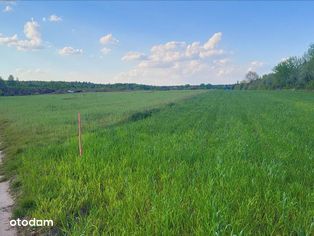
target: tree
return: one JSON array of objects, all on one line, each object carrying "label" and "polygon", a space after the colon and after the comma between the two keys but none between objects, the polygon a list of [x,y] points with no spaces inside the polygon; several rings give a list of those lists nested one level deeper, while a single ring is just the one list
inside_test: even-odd
[{"label": "tree", "polygon": [[276,80],[275,79],[276,88],[290,88],[295,87],[297,81],[300,76],[300,68],[302,64],[302,59],[295,57],[291,57],[281,62],[276,66],[275,66],[273,70],[275,74]]},{"label": "tree", "polygon": [[14,76],[13,75],[9,75],[7,83],[8,86],[14,86],[15,85]]},{"label": "tree", "polygon": [[3,80],[1,76],[0,77],[0,89],[1,89],[5,88],[6,84],[5,86],[5,81]]},{"label": "tree", "polygon": [[303,57],[291,57],[277,64],[273,69],[273,73],[266,74],[259,78],[255,72],[248,72],[246,76],[246,83],[241,82],[240,86],[235,86],[235,88],[248,89],[280,89],[284,88],[288,89],[290,88],[305,89],[313,89],[314,85],[314,44],[312,44],[304,55]]},{"label": "tree", "polygon": [[248,82],[251,82],[256,80],[259,79],[259,75],[255,72],[251,71],[249,71],[246,75],[245,77]]},{"label": "tree", "polygon": [[14,76],[13,75],[9,75],[8,80],[9,81],[14,81]]},{"label": "tree", "polygon": [[307,52],[304,56],[304,57],[306,61],[310,61],[310,60],[314,59],[314,44],[311,44]]},{"label": "tree", "polygon": [[0,77],[0,96],[3,95],[6,87],[5,81],[1,78],[3,77]]},{"label": "tree", "polygon": [[303,58],[303,62],[301,66],[301,70],[298,82],[299,87],[300,85],[307,88],[313,88],[314,80],[314,44],[312,44]]}]

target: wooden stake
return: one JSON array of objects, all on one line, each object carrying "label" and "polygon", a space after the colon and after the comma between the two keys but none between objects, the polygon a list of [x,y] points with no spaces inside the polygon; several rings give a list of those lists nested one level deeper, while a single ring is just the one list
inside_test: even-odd
[{"label": "wooden stake", "polygon": [[81,137],[81,119],[80,112],[78,112],[78,133],[79,149],[79,155],[82,156],[82,152],[83,152],[82,148]]}]

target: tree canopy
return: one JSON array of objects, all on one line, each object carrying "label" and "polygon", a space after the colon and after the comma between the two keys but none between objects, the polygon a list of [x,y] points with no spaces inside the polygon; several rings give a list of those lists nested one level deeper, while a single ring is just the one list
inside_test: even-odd
[{"label": "tree canopy", "polygon": [[234,85],[234,89],[314,89],[314,44],[311,44],[307,52],[301,57],[291,57],[280,62],[274,67],[272,73],[266,74],[256,79],[252,79],[255,72],[249,72],[246,76],[246,80],[238,84]]}]

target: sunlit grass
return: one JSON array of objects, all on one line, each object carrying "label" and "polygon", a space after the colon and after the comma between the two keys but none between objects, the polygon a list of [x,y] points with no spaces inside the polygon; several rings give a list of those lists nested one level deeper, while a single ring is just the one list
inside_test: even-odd
[{"label": "sunlit grass", "polygon": [[[8,141],[7,150],[16,156],[7,162],[7,168],[16,171],[17,175],[14,183],[22,193],[15,212],[16,216],[29,216],[38,218],[53,219],[60,233],[75,235],[83,234],[144,235],[216,235],[310,235],[314,233],[314,110],[314,93],[292,92],[277,92],[209,91],[187,99],[181,100],[194,94],[190,92],[88,94],[84,95],[68,95],[7,98],[5,107],[1,102],[0,109],[7,111],[6,115],[1,114],[1,118],[7,120],[8,129],[4,129]],[[76,132],[76,111],[81,110],[83,121],[83,157],[79,159]],[[22,149],[9,147],[15,143],[24,145]],[[28,136],[29,129],[35,132]]]}]

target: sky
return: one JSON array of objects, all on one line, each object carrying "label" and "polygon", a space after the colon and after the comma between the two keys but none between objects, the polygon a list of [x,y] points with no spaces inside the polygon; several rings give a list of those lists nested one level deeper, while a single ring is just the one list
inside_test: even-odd
[{"label": "sky", "polygon": [[237,1],[171,1],[123,1],[119,2],[91,1],[4,1],[0,0],[0,76],[7,78],[11,73],[20,80],[67,81],[87,81],[99,83],[137,83],[153,85],[172,85],[210,83],[215,84],[228,84],[243,80],[246,73],[251,70],[261,75],[270,72],[277,63],[291,56],[302,56],[314,39],[314,2],[272,1]]}]

